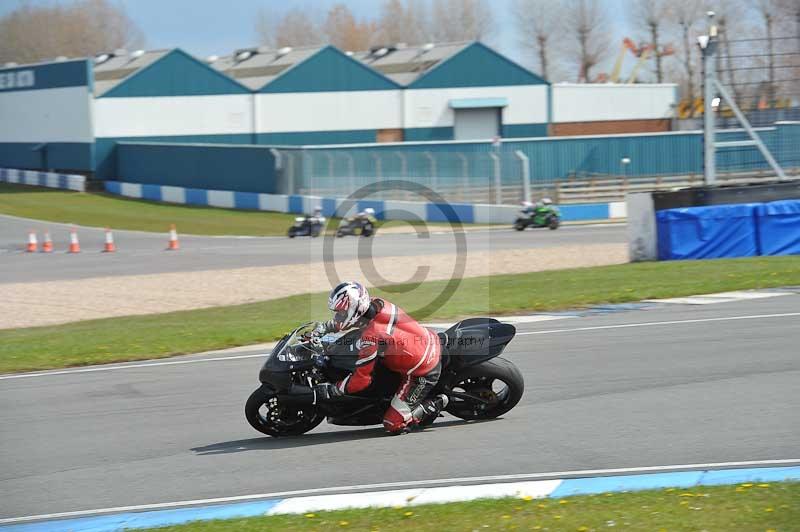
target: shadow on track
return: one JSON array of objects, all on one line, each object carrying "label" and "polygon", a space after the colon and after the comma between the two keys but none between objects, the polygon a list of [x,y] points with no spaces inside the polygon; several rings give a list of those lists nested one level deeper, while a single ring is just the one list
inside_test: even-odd
[{"label": "shadow on track", "polygon": [[[345,441],[353,441],[366,439],[392,437],[386,434],[382,428],[376,427],[327,432],[312,433],[299,436],[275,438],[266,436],[247,439],[229,441],[216,443],[189,449],[197,455],[203,456],[263,450],[286,449],[305,447]],[[423,432],[434,432],[438,428],[445,428],[449,426],[459,426],[489,422],[495,420],[475,421],[455,420],[437,422],[433,427],[428,428]],[[415,432],[408,435],[395,437],[415,437]]]}]

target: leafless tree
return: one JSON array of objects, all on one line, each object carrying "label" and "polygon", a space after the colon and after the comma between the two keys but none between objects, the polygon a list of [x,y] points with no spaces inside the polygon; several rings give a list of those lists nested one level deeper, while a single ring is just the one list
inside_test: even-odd
[{"label": "leafless tree", "polygon": [[494,24],[492,12],[486,0],[434,0],[430,22],[429,31],[434,41],[447,42],[481,40],[487,39],[492,33]]},{"label": "leafless tree", "polygon": [[750,29],[745,21],[748,19],[746,6],[742,0],[716,0],[709,3],[707,7],[715,12],[715,20],[718,27],[721,59],[719,66],[723,69],[720,76],[720,80],[729,84],[734,97],[737,101],[742,99],[744,92],[740,80],[736,70],[744,65],[737,58],[731,56],[740,55],[734,41],[744,37],[750,33]]},{"label": "leafless tree", "polygon": [[84,57],[121,48],[131,49],[143,46],[145,40],[141,31],[128,15],[121,4],[107,0],[80,0],[68,5],[36,5],[26,2],[0,19],[0,62],[26,63],[52,59],[59,56],[74,57]]},{"label": "leafless tree", "polygon": [[277,22],[275,29],[275,47],[318,45],[323,44],[325,40],[319,25],[306,10],[296,7],[286,12],[282,18]]},{"label": "leafless tree", "polygon": [[376,44],[377,24],[373,21],[365,20],[359,21],[345,4],[336,4],[329,11],[322,27],[328,42],[341,49],[353,51],[368,49],[371,45]]},{"label": "leafless tree", "polygon": [[277,24],[275,21],[280,19],[271,11],[261,7],[256,14],[254,24],[254,28],[258,44],[273,48],[276,46],[275,42],[276,28]]},{"label": "leafless tree", "polygon": [[652,47],[652,55],[654,56],[656,65],[656,77],[658,84],[663,81],[662,51],[660,39],[666,19],[668,5],[667,0],[636,0],[633,4],[632,9],[630,12],[631,21],[637,29],[647,36],[647,40]]},{"label": "leafless tree", "polygon": [[587,82],[591,80],[591,69],[608,57],[611,36],[614,32],[611,23],[602,3],[597,0],[569,0],[566,4],[564,22],[564,35],[570,42],[566,51],[565,59],[577,67],[578,72],[576,77],[579,82]]},{"label": "leafless tree", "polygon": [[550,39],[560,31],[560,21],[564,14],[560,4],[545,0],[517,0],[512,8],[517,32],[522,46],[532,51],[537,56],[539,73],[546,79],[554,78],[555,70],[550,64],[550,56],[553,52]]},{"label": "leafless tree", "polygon": [[695,42],[695,33],[702,15],[702,6],[700,0],[674,0],[667,13],[668,22],[676,31],[680,44],[677,51],[680,57],[681,65],[684,71],[684,95],[691,100],[696,96],[697,54],[697,46]]},{"label": "leafless tree", "polygon": [[414,44],[425,42],[428,38],[428,20],[426,4],[420,1],[384,0],[377,23],[378,31],[378,39],[381,44],[395,44],[399,43]]}]

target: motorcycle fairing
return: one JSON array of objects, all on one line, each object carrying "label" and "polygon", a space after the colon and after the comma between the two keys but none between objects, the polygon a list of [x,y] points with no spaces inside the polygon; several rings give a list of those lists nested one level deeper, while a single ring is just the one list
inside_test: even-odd
[{"label": "motorcycle fairing", "polygon": [[493,358],[499,355],[516,334],[516,329],[512,324],[503,323],[491,318],[470,318],[457,323],[442,334],[445,348],[448,356],[447,365],[454,369],[472,366]]}]

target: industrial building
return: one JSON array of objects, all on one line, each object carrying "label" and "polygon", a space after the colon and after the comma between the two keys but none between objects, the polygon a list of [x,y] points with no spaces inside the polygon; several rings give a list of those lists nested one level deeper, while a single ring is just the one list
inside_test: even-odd
[{"label": "industrial building", "polygon": [[478,41],[417,46],[395,45],[350,53],[331,46],[278,49],[253,48],[238,50],[228,56],[198,59],[178,49],[128,52],[121,50],[87,59],[0,68],[0,167],[70,170],[115,179],[117,142],[162,142],[267,145],[271,146],[534,138],[563,135],[667,131],[676,100],[675,85],[553,85]]}]

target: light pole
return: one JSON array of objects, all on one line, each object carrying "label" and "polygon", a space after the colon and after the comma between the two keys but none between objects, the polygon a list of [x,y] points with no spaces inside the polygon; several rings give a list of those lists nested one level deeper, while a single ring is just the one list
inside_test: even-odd
[{"label": "light pole", "polygon": [[629,164],[631,163],[631,159],[628,157],[622,157],[620,161],[622,168],[624,181],[627,183],[627,169]]}]

